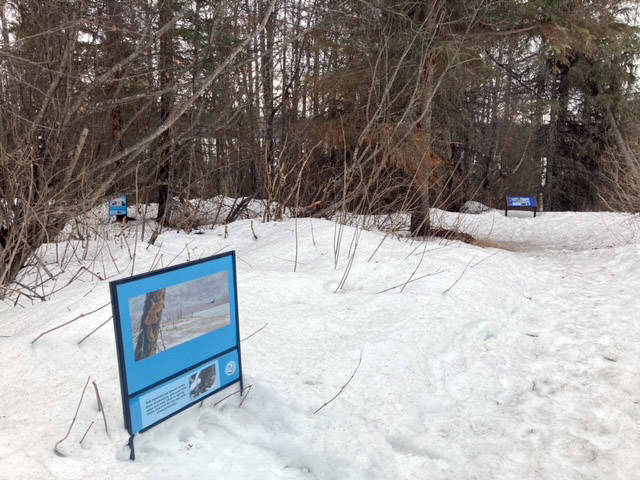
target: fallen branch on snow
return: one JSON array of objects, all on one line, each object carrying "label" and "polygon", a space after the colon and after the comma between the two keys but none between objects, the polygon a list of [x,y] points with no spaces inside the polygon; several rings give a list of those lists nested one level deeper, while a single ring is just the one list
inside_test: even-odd
[{"label": "fallen branch on snow", "polygon": [[37,341],[43,336],[51,332],[70,324],[80,319],[90,315],[97,312],[111,304],[111,302],[109,302],[91,311],[77,316],[70,320],[50,329],[43,332],[39,335],[33,340],[32,340],[31,344],[33,344]]},{"label": "fallen branch on snow", "polygon": [[95,328],[81,339],[82,340],[79,340],[77,344],[79,345],[82,343],[89,337],[103,326],[107,324],[113,318],[111,315],[108,319]]},{"label": "fallen branch on snow", "polygon": [[268,326],[268,323],[265,323],[263,326],[249,335],[241,339],[240,342],[245,342],[243,341],[247,340],[255,335],[264,329]]},{"label": "fallen branch on snow", "polygon": [[335,400],[344,390],[349,384],[352,380],[357,372],[361,364],[363,355],[363,349],[360,350],[360,355],[358,363],[356,367],[351,375],[348,380],[331,399],[327,401],[321,406],[313,412],[314,415]]}]

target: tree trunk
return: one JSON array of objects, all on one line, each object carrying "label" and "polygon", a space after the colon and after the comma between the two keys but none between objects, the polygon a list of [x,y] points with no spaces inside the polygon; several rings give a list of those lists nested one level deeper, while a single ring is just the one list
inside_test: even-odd
[{"label": "tree trunk", "polygon": [[562,154],[558,139],[562,129],[566,125],[568,113],[568,71],[568,67],[563,67],[563,71],[555,75],[552,84],[552,97],[550,117],[547,141],[547,159],[544,198],[545,208],[550,211],[556,210],[562,207],[557,193],[564,187],[560,182],[562,169],[567,168],[563,163]]},{"label": "tree trunk", "polygon": [[[158,206],[157,221],[163,225],[167,225],[171,218],[170,212],[171,184],[175,160],[172,140],[171,129],[167,129],[159,138],[158,146],[161,151],[160,155],[158,175]],[[170,31],[160,39],[160,83],[160,87],[163,91],[174,84],[174,57],[175,49],[173,39],[173,32]],[[173,91],[162,93],[160,101],[160,119],[163,123],[168,117],[173,105],[174,97]],[[159,6],[159,25],[166,25],[172,18],[171,0],[162,0]]]},{"label": "tree trunk", "polygon": [[[275,12],[272,12],[260,36],[261,66],[263,117],[263,150],[264,172],[268,171],[267,166],[271,166],[273,161],[273,133],[274,111],[273,84],[274,63],[273,59],[274,33],[274,22]],[[267,6],[264,0],[260,4],[260,17],[264,16],[267,10]]]},{"label": "tree trunk", "polygon": [[162,315],[165,305],[166,290],[162,289],[146,294],[140,325],[140,330],[137,338],[135,352],[135,360],[138,361],[156,354],[158,349],[158,338],[160,334]]},{"label": "tree trunk", "polygon": [[418,168],[424,170],[413,177],[417,180],[418,199],[411,214],[410,227],[410,234],[413,236],[427,236],[430,232],[430,180],[428,160],[432,157],[432,103],[434,91],[433,75],[434,65],[432,58],[428,57],[425,61],[422,74],[422,81],[423,85],[422,96],[419,103],[420,108],[418,113],[423,117],[417,124],[418,135],[423,135],[425,141],[426,151],[424,152],[423,161],[418,163]]}]

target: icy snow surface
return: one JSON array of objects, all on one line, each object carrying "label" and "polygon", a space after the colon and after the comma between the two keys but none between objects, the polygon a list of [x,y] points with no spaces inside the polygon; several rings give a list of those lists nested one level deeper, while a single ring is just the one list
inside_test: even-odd
[{"label": "icy snow surface", "polygon": [[[81,243],[65,272],[43,286],[44,294],[58,290],[44,302],[24,298],[0,304],[0,348],[2,363],[0,406],[0,479],[517,479],[640,479],[640,275],[640,246],[633,217],[607,213],[543,213],[534,219],[524,212],[491,211],[480,215],[439,214],[438,219],[485,240],[483,247],[434,239],[422,242],[315,219],[252,224],[259,240],[253,238],[249,219],[228,226],[205,230],[204,235],[166,232],[152,246],[136,241],[132,225],[115,237],[121,227],[111,224],[109,238],[91,241],[86,256]],[[237,394],[215,405],[224,394],[188,410],[136,438],[137,461],[129,462],[123,425],[113,327],[111,321],[78,346],[84,336],[110,317],[110,306],[30,343],[40,333],[109,302],[108,281],[130,275],[135,250],[135,273],[232,249],[237,250],[241,337],[268,326],[241,344],[246,383],[253,386],[241,406]],[[54,454],[54,446],[67,432],[88,376],[98,384],[111,436],[107,436],[91,382],[87,389],[72,430]],[[49,270],[56,276],[64,252],[64,243],[57,250],[51,244],[43,256]],[[312,413],[335,395],[354,372],[362,351],[362,365],[344,391],[316,414]],[[83,265],[106,281],[79,268]],[[335,293],[347,271],[345,285]]]}]

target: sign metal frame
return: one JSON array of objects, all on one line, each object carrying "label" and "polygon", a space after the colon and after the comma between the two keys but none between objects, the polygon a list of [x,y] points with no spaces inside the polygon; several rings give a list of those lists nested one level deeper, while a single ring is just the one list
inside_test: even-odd
[{"label": "sign metal frame", "polygon": [[[230,386],[239,383],[241,397],[243,393],[243,382],[240,341],[235,250],[224,253],[110,282],[110,287],[123,411],[125,427],[129,434],[130,459],[135,460],[134,436],[148,430],[175,415]],[[209,331],[196,335],[189,330],[187,336],[180,338],[164,350],[144,356],[138,350],[144,314],[140,318],[138,331],[134,332],[132,316],[134,302],[139,313],[143,296],[145,304],[150,294],[163,290],[162,309],[164,309],[166,291],[175,286],[183,290],[173,290],[173,298],[186,289],[192,288],[187,283],[208,281],[224,289],[228,299],[228,310],[223,302],[215,305],[203,304],[204,312],[199,312],[197,306],[192,314],[196,322],[200,321],[198,314],[202,313],[210,323],[206,324]],[[210,312],[215,310],[228,312],[228,319],[223,318],[215,327]],[[205,390],[195,396],[192,389],[195,382],[199,393],[204,386]],[[213,376],[213,383],[204,385],[205,371],[209,380]]]}]

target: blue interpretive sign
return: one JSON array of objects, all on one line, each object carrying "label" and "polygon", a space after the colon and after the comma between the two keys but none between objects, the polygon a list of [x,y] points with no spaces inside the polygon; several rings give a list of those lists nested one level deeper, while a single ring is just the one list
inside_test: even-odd
[{"label": "blue interpretive sign", "polygon": [[535,197],[531,196],[520,196],[516,197],[508,197],[508,203],[510,207],[536,207],[536,201]]},{"label": "blue interpretive sign", "polygon": [[239,381],[242,393],[242,374],[239,336],[235,252],[227,253],[111,282],[110,285],[125,425],[130,435],[131,458],[134,459],[133,436],[154,426],[173,415]]},{"label": "blue interpretive sign", "polygon": [[505,202],[505,216],[507,216],[509,209],[514,210],[528,210],[533,211],[534,217],[536,216],[537,212],[537,204],[535,196],[507,196]]},{"label": "blue interpretive sign", "polygon": [[127,216],[128,200],[126,194],[121,196],[115,197],[109,200],[109,216]]}]

